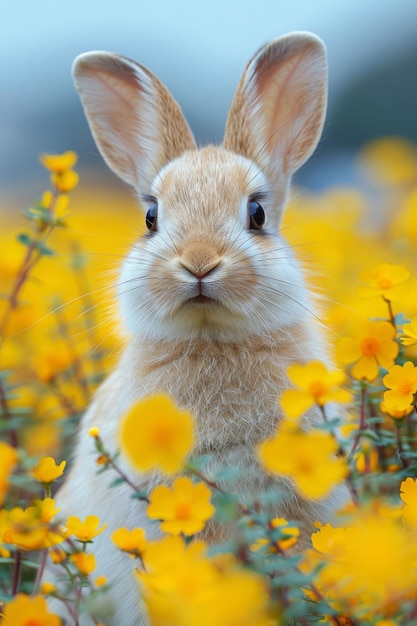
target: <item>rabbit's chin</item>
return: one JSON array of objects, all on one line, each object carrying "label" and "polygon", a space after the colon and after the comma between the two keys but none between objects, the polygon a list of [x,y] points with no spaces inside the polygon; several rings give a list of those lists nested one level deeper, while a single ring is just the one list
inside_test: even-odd
[{"label": "rabbit's chin", "polygon": [[301,310],[289,302],[279,310],[267,310],[259,311],[251,309],[250,305],[230,306],[224,304],[217,300],[203,296],[190,299],[175,307],[162,306],[157,310],[153,308],[148,310],[146,304],[135,302],[126,296],[119,299],[120,313],[123,325],[129,333],[144,340],[185,341],[209,341],[233,343],[246,342],[252,337],[271,336],[279,332],[287,332],[292,325],[304,317]]}]

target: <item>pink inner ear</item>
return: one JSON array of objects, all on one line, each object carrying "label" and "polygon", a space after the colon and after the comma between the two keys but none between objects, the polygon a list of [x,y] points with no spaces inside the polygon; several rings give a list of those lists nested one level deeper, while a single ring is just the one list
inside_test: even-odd
[{"label": "pink inner ear", "polygon": [[324,49],[315,41],[300,42],[299,40],[292,42],[290,39],[283,44],[279,42],[259,58],[253,76],[257,94],[257,103],[263,116],[263,136],[265,144],[265,152],[270,154],[270,159],[278,158],[284,171],[290,174],[303,164],[313,151],[319,139],[324,118],[326,99],[326,67]]},{"label": "pink inner ear", "polygon": [[285,154],[282,154],[284,168],[286,169],[285,157],[288,156],[288,141],[289,125],[295,125],[304,105],[305,95],[303,89],[304,85],[300,81],[297,72],[303,59],[303,52],[284,59],[279,63],[271,64],[271,59],[266,55],[261,59],[256,69],[256,79],[258,91],[262,105],[262,110],[265,117],[264,136],[270,145],[265,146],[268,152],[277,152],[276,147],[280,144],[285,145],[287,149]]},{"label": "pink inner ear", "polygon": [[135,100],[135,95],[137,91],[142,92],[141,84],[136,80],[133,71],[128,75],[125,73],[123,82],[120,81],[120,77],[108,71],[102,71],[96,76],[102,80],[113,93],[115,97],[123,101],[124,105],[130,107]]},{"label": "pink inner ear", "polygon": [[148,194],[151,182],[166,163],[184,152],[195,147],[194,139],[179,107],[168,91],[150,71],[126,58],[107,53],[95,52],[81,55],[74,65],[74,76],[94,137],[103,157],[113,171],[143,194]]},{"label": "pink inner ear", "polygon": [[290,88],[290,82],[299,65],[303,61],[304,51],[302,51],[274,62],[272,55],[265,55],[260,58],[255,70],[260,93],[272,88],[276,91],[275,95]]}]

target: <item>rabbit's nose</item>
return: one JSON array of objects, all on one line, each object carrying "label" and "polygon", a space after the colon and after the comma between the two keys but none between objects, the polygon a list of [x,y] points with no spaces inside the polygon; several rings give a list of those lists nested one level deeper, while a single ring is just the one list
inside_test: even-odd
[{"label": "rabbit's nose", "polygon": [[220,259],[216,258],[208,262],[201,264],[184,259],[180,259],[180,263],[183,267],[200,280],[202,279],[215,269],[220,263]]}]

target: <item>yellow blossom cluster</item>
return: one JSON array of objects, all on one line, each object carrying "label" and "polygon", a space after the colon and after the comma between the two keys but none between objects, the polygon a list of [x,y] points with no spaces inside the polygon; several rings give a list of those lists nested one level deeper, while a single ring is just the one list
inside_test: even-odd
[{"label": "yellow blossom cluster", "polygon": [[46,599],[40,595],[31,597],[22,593],[17,595],[12,601],[5,606],[2,621],[2,626],[61,626],[62,622],[60,618],[48,610]]},{"label": "yellow blossom cluster", "polygon": [[[371,620],[378,616],[389,616],[401,605],[412,602],[415,598],[415,590],[417,586],[417,481],[408,477],[401,485],[401,496],[405,503],[403,510],[375,500],[349,514],[346,524],[336,528],[327,523],[312,535],[312,549],[305,551],[303,568],[311,571],[320,566],[314,581],[318,591],[326,597],[332,607],[342,614],[349,615],[355,620]],[[401,519],[403,515],[404,525]]]},{"label": "yellow blossom cluster", "polygon": [[[1,426],[4,439],[0,444],[0,578],[6,602],[0,609],[2,626],[59,626],[62,620],[48,610],[45,598],[50,595],[72,607],[74,625],[88,606],[80,600],[87,594],[105,594],[111,581],[95,573],[94,540],[111,541],[126,556],[126,576],[130,557],[135,560],[135,573],[151,626],[193,626],[275,626],[280,623],[379,626],[414,623],[417,613],[417,412],[417,148],[405,140],[382,139],[366,147],[358,157],[361,174],[372,189],[372,202],[362,190],[336,188],[315,194],[299,191],[289,205],[282,228],[303,264],[314,267],[313,287],[327,300],[320,315],[328,328],[335,366],[319,361],[295,363],[288,368],[288,389],[277,398],[283,416],[274,434],[253,452],[269,474],[284,476],[311,506],[344,482],[352,502],[334,522],[322,524],[309,538],[295,521],[277,516],[270,494],[261,494],[251,502],[240,502],[225,474],[206,477],[204,459],[193,459],[194,437],[193,417],[162,394],[134,403],[125,416],[118,444],[135,472],[154,472],[164,483],[134,494],[137,505],[162,536],[150,541],[142,527],[121,527],[106,535],[107,520],[92,515],[62,519],[52,495],[62,477],[68,457],[67,438],[102,377],[110,369],[118,343],[109,325],[108,286],[102,277],[117,268],[142,226],[131,232],[137,216],[133,202],[95,184],[77,190],[76,154],[44,155],[40,160],[50,174],[52,186],[26,214],[31,230],[9,211],[1,233],[0,286],[0,370]],[[134,488],[94,425],[89,432],[98,457],[90,472],[114,472],[116,479]],[[208,547],[198,536],[230,522],[237,531],[235,543]],[[32,566],[37,558],[40,572],[49,558],[61,570],[66,584],[41,583]],[[114,205],[125,207],[126,220],[114,213]],[[69,213],[69,193],[77,199]],[[113,498],[122,497],[115,488]]]},{"label": "yellow blossom cluster", "polygon": [[193,418],[187,411],[179,411],[167,395],[159,394],[138,402],[131,407],[124,418],[120,434],[120,444],[126,456],[136,469],[143,472],[157,468],[168,474],[172,474],[180,470],[183,466],[189,453],[193,439]]},{"label": "yellow blossom cluster", "polygon": [[32,469],[31,473],[33,477],[41,483],[45,485],[49,485],[62,475],[64,471],[66,465],[66,461],[62,461],[58,466],[53,457],[44,457],[39,460],[36,466]]},{"label": "yellow blossom cluster", "polygon": [[67,193],[74,189],[78,182],[78,174],[73,169],[77,161],[77,154],[72,151],[67,151],[66,153],[55,155],[45,154],[41,155],[41,161],[44,166],[51,174],[51,179],[52,185],[56,187],[60,192]]},{"label": "yellow blossom cluster", "polygon": [[328,495],[331,490],[344,479],[348,472],[348,468],[345,459],[336,456],[338,444],[334,437],[329,433],[319,429],[305,431],[297,425],[290,421],[282,421],[279,426],[274,437],[264,442],[259,448],[259,455],[266,469],[271,472],[291,478],[300,494],[310,499],[320,499]]},{"label": "yellow blossom cluster", "polygon": [[239,567],[231,555],[208,556],[206,543],[199,541],[195,541],[188,545],[179,536],[167,536],[160,540],[150,543],[144,553],[144,570],[137,573],[138,581],[152,624],[169,624],[173,626],[208,626],[214,624],[221,626],[272,626],[276,623],[270,615],[268,585],[266,580],[254,573]]},{"label": "yellow blossom cluster", "polygon": [[162,485],[154,488],[149,497],[149,505],[147,509],[148,518],[161,520],[161,530],[169,534],[176,534],[193,535],[203,529],[205,522],[215,514],[215,508],[210,503],[211,493],[208,487],[202,482],[195,484],[187,477],[180,477],[174,481],[172,488]]},{"label": "yellow blossom cluster", "polygon": [[88,515],[83,522],[76,516],[68,516],[66,523],[66,532],[68,535],[72,535],[76,537],[79,542],[89,542],[102,532],[106,528],[107,524],[105,524],[100,527],[100,519],[94,515]]}]

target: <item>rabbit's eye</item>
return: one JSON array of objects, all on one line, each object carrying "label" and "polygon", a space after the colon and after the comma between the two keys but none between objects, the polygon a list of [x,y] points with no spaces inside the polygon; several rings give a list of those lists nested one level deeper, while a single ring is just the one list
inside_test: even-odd
[{"label": "rabbit's eye", "polygon": [[152,232],[156,231],[157,223],[157,218],[158,206],[157,202],[154,202],[149,208],[146,214],[146,225],[149,231]]},{"label": "rabbit's eye", "polygon": [[253,199],[248,201],[249,228],[255,230],[260,230],[264,224],[265,220],[265,213],[263,208],[261,204],[256,200]]}]

